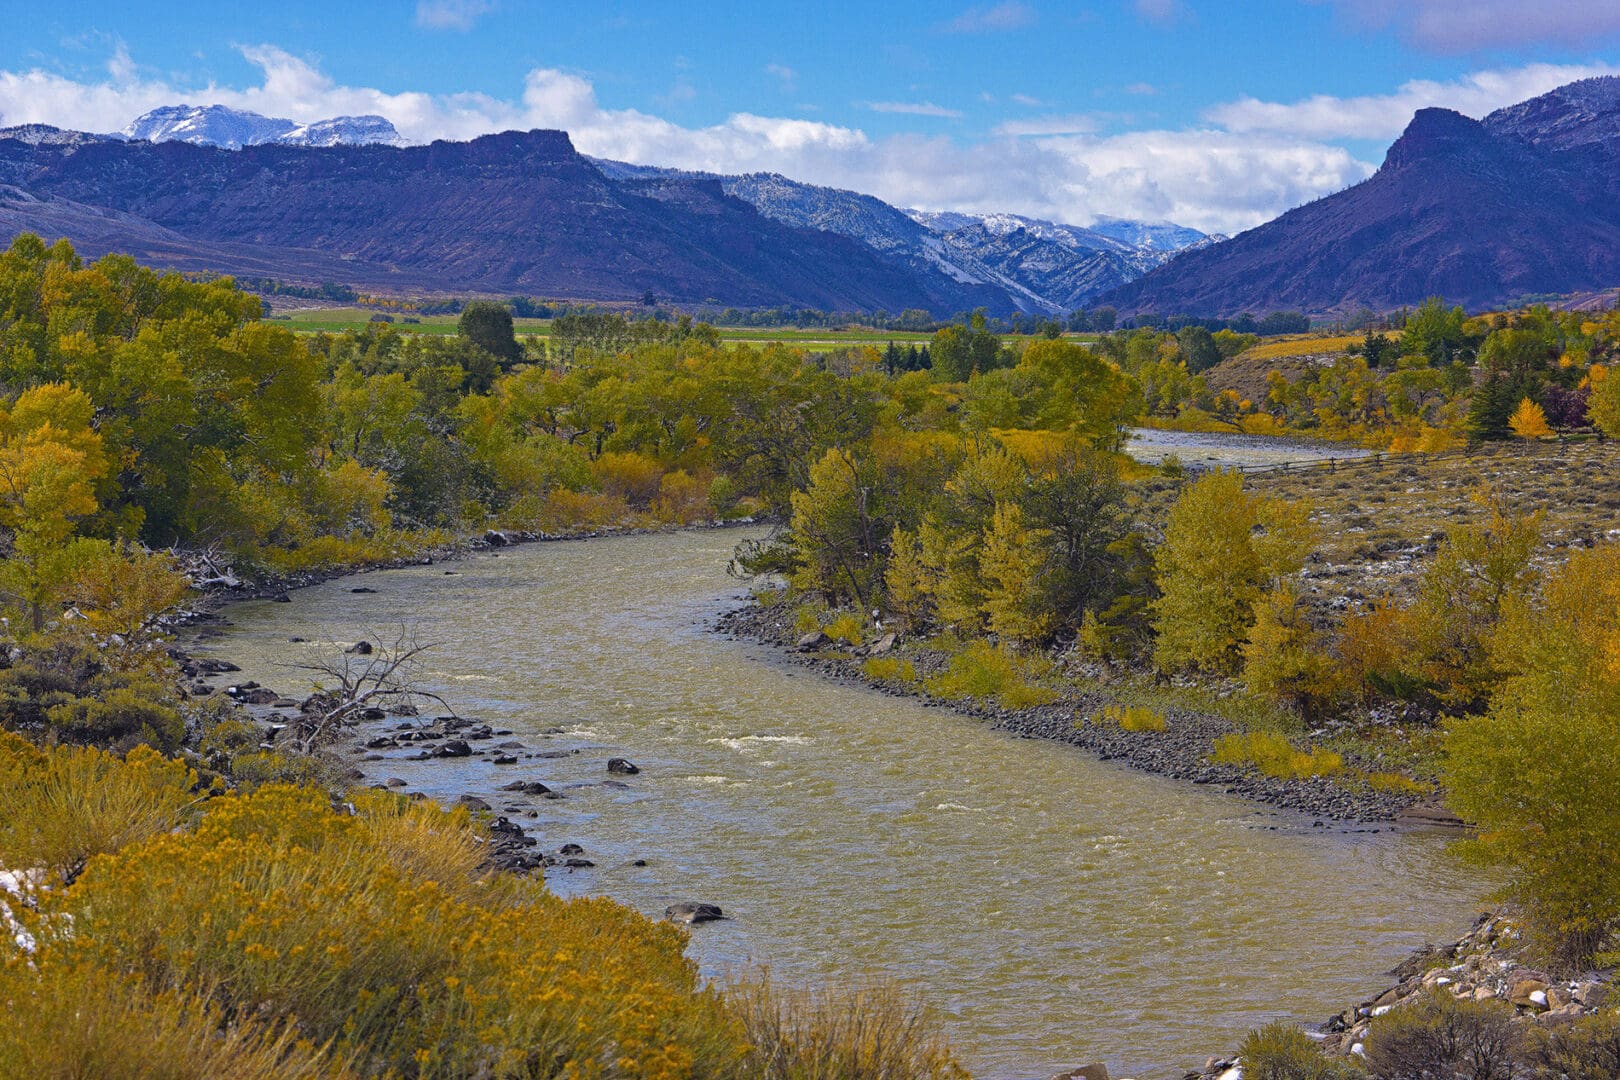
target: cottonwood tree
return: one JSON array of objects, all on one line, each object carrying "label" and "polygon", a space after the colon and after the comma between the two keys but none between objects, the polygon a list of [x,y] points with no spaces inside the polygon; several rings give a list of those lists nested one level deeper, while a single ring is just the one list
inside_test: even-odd
[{"label": "cottonwood tree", "polygon": [[1191,484],[1172,507],[1164,538],[1154,556],[1161,596],[1152,603],[1156,636],[1154,659],[1161,670],[1198,669],[1213,672],[1229,672],[1237,666],[1240,648],[1255,620],[1254,605],[1265,591],[1301,568],[1314,540],[1308,505],[1261,498],[1245,491],[1240,473],[1222,470],[1206,474]]}]

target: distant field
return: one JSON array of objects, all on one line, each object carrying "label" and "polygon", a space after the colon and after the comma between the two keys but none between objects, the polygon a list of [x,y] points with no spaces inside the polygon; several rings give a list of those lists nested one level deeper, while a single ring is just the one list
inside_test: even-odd
[{"label": "distant field", "polygon": [[[824,328],[792,328],[720,327],[721,340],[762,344],[776,342],[794,344],[815,352],[865,345],[883,346],[892,341],[898,344],[924,344],[931,340],[933,334],[907,331],[892,331],[863,328],[836,330]],[[288,323],[296,332],[338,332],[363,329],[372,324],[373,310],[358,308],[323,308],[281,313],[273,321]],[[457,315],[434,315],[412,316],[419,322],[405,323],[403,315],[393,314],[391,326],[400,332],[454,335],[457,327]],[[518,336],[549,337],[551,320],[518,318],[513,320]],[[1093,335],[1065,335],[1072,340],[1090,340]]]},{"label": "distant field", "polygon": [[[1269,340],[1242,353],[1242,357],[1248,359],[1279,359],[1301,356],[1343,352],[1353,345],[1360,345],[1365,339],[1363,334],[1332,336],[1293,335]],[[1397,341],[1401,335],[1400,331],[1386,331],[1385,336]]]}]

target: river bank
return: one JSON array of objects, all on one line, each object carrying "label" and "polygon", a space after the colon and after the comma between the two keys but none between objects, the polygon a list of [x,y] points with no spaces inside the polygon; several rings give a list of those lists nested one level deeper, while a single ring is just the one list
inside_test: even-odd
[{"label": "river bank", "polygon": [[[1429,826],[1451,822],[1443,810],[1426,805],[1417,795],[1349,786],[1330,777],[1288,779],[1265,776],[1254,769],[1211,762],[1215,740],[1243,730],[1229,720],[1212,714],[1174,707],[1164,709],[1165,731],[1127,731],[1116,724],[1087,721],[1117,701],[1105,688],[1086,690],[1064,689],[1056,702],[1011,710],[983,700],[948,700],[935,697],[915,683],[902,686],[866,675],[861,666],[869,651],[803,647],[786,605],[739,607],[721,616],[715,630],[771,646],[784,659],[830,678],[862,685],[886,694],[917,698],[932,707],[944,708],[989,723],[993,729],[1025,738],[1053,741],[1086,750],[1104,761],[1115,761],[1145,772],[1215,789],[1276,808],[1312,817],[1314,826],[1364,827]],[[923,667],[938,667],[940,655],[915,657]]]}]

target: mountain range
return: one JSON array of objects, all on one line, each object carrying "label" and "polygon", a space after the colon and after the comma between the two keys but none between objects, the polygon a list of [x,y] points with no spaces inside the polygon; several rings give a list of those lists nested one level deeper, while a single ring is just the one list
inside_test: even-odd
[{"label": "mountain range", "polygon": [[[391,124],[379,117],[342,117],[306,125],[218,106],[180,105],[153,110],[116,134],[94,136],[40,125],[0,130],[0,231],[66,235],[89,254],[125,249],[159,265],[400,289],[517,291],[585,299],[635,299],[647,293],[686,303],[900,310],[920,307],[942,314],[984,306],[995,312],[1065,313],[1162,263],[1182,247],[1211,241],[1196,229],[1107,219],[1087,228],[1007,215],[936,214],[903,210],[858,193],[800,183],[775,174],[721,176],[582,158],[561,132],[527,132],[406,148]],[[398,171],[416,198],[405,206],[389,174]],[[522,182],[529,167],[540,169],[534,191]],[[489,216],[470,215],[469,206],[485,206]],[[346,199],[331,189],[352,183]]]},{"label": "mountain range", "polygon": [[1103,298],[1123,311],[1222,315],[1290,308],[1318,315],[1366,307],[1383,312],[1437,295],[1476,311],[1525,299],[1600,290],[1620,284],[1620,78],[1604,77],[1575,82],[1475,120],[1450,110],[1433,108],[1418,111],[1374,175],[1358,185],[1303,206],[1225,242],[1187,253]]},{"label": "mountain range", "polygon": [[561,131],[509,132],[466,141],[406,147],[385,119],[353,116],[306,125],[210,106],[155,110],[118,135],[95,135],[35,125],[0,130],[0,238],[25,229],[68,238],[88,254],[125,250],[157,265],[404,291],[485,292],[606,300],[660,299],[685,304],[953,313],[978,307],[1047,314],[1106,304],[1129,314],[1229,315],[1290,309],[1318,315],[1413,305],[1434,294],[1477,311],[1529,298],[1600,292],[1620,285],[1620,78],[1578,81],[1476,120],[1446,109],[1420,109],[1370,179],[1227,240],[1176,226],[1101,219],[1083,227],[1011,215],[907,210],[858,193],[800,183],[779,175],[695,173],[585,158]]}]

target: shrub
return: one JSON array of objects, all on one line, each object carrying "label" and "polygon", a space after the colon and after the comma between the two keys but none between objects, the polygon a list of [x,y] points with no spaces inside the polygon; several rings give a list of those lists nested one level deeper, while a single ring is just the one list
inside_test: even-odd
[{"label": "shrub", "polygon": [[1432,786],[1397,773],[1385,772],[1377,772],[1366,775],[1366,781],[1369,787],[1380,793],[1399,795],[1424,796],[1430,794],[1433,790]]},{"label": "shrub", "polygon": [[646,508],[658,494],[663,470],[657,462],[634,451],[618,452],[602,453],[591,465],[591,472],[605,494],[617,497],[638,508]]},{"label": "shrub", "polygon": [[1307,1035],[1296,1026],[1284,1021],[1275,1021],[1248,1033],[1238,1052],[1245,1080],[1354,1080],[1365,1075],[1360,1067],[1351,1062],[1331,1058]]},{"label": "shrub", "polygon": [[226,1019],[253,1018],[269,1025],[295,1025],[300,1037],[354,1063],[363,1075],[641,1077],[733,1076],[743,1050],[741,1032],[716,992],[700,989],[696,967],[683,956],[684,933],[602,898],[561,901],[534,879],[492,875],[482,887],[469,874],[481,839],[464,817],[426,808],[412,810],[379,793],[356,799],[354,814],[339,814],[319,791],[268,784],[250,795],[221,797],[192,832],[160,835],[91,862],[74,887],[46,898],[37,962],[41,970],[86,965],[128,972],[158,993],[206,992]]},{"label": "shrub", "polygon": [[652,514],[661,522],[680,524],[708,519],[711,508],[709,493],[710,484],[705,476],[694,476],[683,470],[677,470],[664,475],[658,484],[658,494],[652,506]]},{"label": "shrub", "polygon": [[956,1062],[928,1015],[893,984],[876,984],[847,991],[797,992],[778,990],[764,978],[728,985],[725,996],[734,1014],[739,1017],[750,1047],[743,1072],[753,1080],[964,1080],[969,1076]]},{"label": "shrub", "polygon": [[63,738],[77,742],[111,744],[133,739],[168,751],[177,748],[185,736],[185,724],[178,711],[162,701],[168,694],[158,683],[142,680],[107,689],[96,697],[80,697],[48,709],[46,716],[49,727]]},{"label": "shrub", "polygon": [[1161,732],[1166,730],[1167,724],[1166,719],[1161,712],[1145,706],[1129,706],[1111,705],[1104,708],[1098,716],[1099,720],[1116,724],[1123,730],[1133,732]]},{"label": "shrub", "polygon": [[1039,666],[1036,660],[1019,657],[1005,649],[996,647],[982,640],[976,640],[952,657],[946,671],[925,683],[929,692],[945,698],[960,700],[966,699],[993,700],[1006,708],[1015,709],[1048,703],[1057,697],[1053,690],[1031,684],[1026,677]]},{"label": "shrub", "polygon": [[1296,749],[1286,736],[1273,732],[1260,731],[1222,736],[1216,740],[1211,758],[1217,764],[1253,766],[1267,776],[1286,779],[1299,779],[1338,774],[1343,768],[1342,756],[1335,752],[1319,748],[1303,751]]},{"label": "shrub", "polygon": [[846,613],[835,618],[822,627],[823,632],[832,639],[850,644],[858,644],[862,639],[865,628],[865,620],[858,613]]},{"label": "shrub", "polygon": [[241,1080],[337,1080],[348,1072],[322,1062],[322,1053],[295,1040],[293,1030],[224,1021],[218,1010],[194,994],[147,993],[135,982],[112,971],[88,965],[52,965],[39,972],[19,962],[0,965],[0,997],[8,1006],[0,1015],[0,1075],[48,1080],[75,1080],[92,1077],[161,1077],[167,1080],[212,1080],[218,1076]]},{"label": "shrub", "polygon": [[816,608],[810,605],[804,605],[797,608],[794,613],[794,622],[795,630],[802,635],[821,629],[820,615]]},{"label": "shrub", "polygon": [[1609,1080],[1620,1075],[1620,1014],[1610,1011],[1581,1017],[1568,1024],[1549,1027],[1536,1026],[1528,1034],[1525,1058],[1536,1072],[1537,1080]]},{"label": "shrub", "polygon": [[1416,1001],[1374,1019],[1364,1043],[1368,1069],[1377,1080],[1429,1080],[1435,1078],[1466,1077],[1470,1080],[1512,1080],[1518,1074],[1513,1065],[1521,1037],[1510,1005],[1496,1000],[1477,1001],[1457,999],[1443,990],[1434,990]]},{"label": "shrub", "polygon": [[915,682],[917,677],[915,665],[911,660],[892,657],[873,657],[866,660],[863,665],[863,673],[869,678],[880,681]]},{"label": "shrub", "polygon": [[303,784],[326,788],[336,786],[338,770],[333,762],[325,758],[302,754],[287,754],[277,751],[254,750],[246,753],[236,753],[229,759],[229,775],[246,788],[253,788],[265,784]]},{"label": "shrub", "polygon": [[118,851],[125,846],[167,832],[189,819],[194,814],[196,776],[181,763],[164,758],[152,749],[138,746],[123,759],[95,748],[55,747],[42,751],[13,734],[0,734],[0,866],[11,868],[41,868],[68,880],[94,855]]}]

